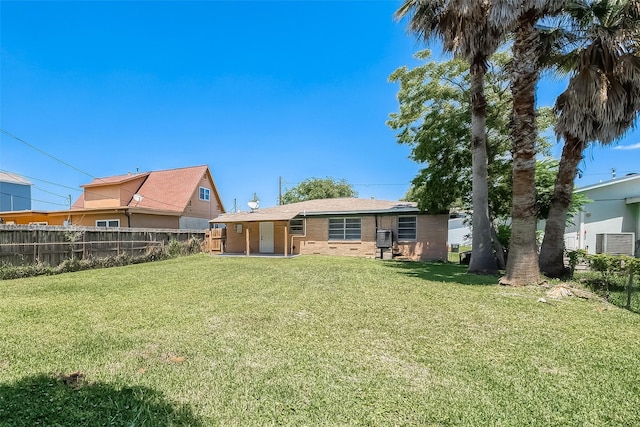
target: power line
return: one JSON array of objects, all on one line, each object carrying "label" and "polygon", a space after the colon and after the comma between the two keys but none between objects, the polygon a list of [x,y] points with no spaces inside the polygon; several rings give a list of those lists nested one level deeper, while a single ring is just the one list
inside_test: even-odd
[{"label": "power line", "polygon": [[[72,165],[54,156],[18,137],[5,130],[0,128],[0,131],[21,143],[50,158],[74,170],[90,177],[96,180],[101,182],[108,183],[108,182],[89,173],[79,169]],[[147,198],[148,200],[160,203],[167,206],[170,206],[182,209],[185,207],[177,205],[161,200],[156,200],[152,198]],[[121,188],[123,190],[133,196],[136,194],[135,192]],[[97,193],[92,193],[85,190],[84,193],[89,194],[100,195]]]},{"label": "power line", "polygon": [[66,204],[62,204],[43,200],[35,199],[18,195],[2,192],[0,192],[0,194],[12,197],[12,198],[16,198],[26,200],[33,201],[50,204],[60,206],[68,207],[68,205]]},{"label": "power line", "polygon": [[[79,192],[83,192],[80,189],[68,186],[39,178],[37,178],[20,173],[19,175],[29,179],[39,181],[56,186],[68,189]],[[15,172],[13,172],[2,169],[0,169],[0,172],[7,173],[13,173],[18,174]]]},{"label": "power line", "polygon": [[29,147],[50,158],[70,168],[85,175],[89,176],[95,179],[97,179],[96,177],[64,161],[59,159],[35,146],[5,130],[0,128],[0,131],[21,143]]},{"label": "power line", "polygon": [[46,193],[62,198],[67,199],[68,201],[68,196],[65,196],[58,194],[52,192],[38,187],[37,186],[33,186],[33,188]]}]

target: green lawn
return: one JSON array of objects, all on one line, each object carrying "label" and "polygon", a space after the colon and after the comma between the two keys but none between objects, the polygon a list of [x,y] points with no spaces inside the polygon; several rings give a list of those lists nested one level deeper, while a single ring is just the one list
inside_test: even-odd
[{"label": "green lawn", "polygon": [[[465,275],[466,266],[327,257],[300,257],[292,259],[230,258],[199,255],[154,263],[0,282],[0,426],[67,425],[218,425],[227,426],[302,425],[413,425],[572,426],[640,425],[640,316],[594,300],[567,299],[549,304],[538,302],[545,290],[538,288],[507,288],[496,285],[497,278]],[[84,376],[78,383],[61,375],[78,371]]]}]

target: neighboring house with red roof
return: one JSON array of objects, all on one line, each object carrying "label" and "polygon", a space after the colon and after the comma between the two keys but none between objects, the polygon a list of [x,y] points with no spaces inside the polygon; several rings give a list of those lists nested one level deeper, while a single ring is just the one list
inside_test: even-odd
[{"label": "neighboring house with red roof", "polygon": [[285,256],[299,254],[315,254],[371,257],[383,257],[400,256],[413,260],[447,260],[448,215],[429,215],[420,212],[415,203],[355,198],[336,198],[306,201],[244,212],[224,214],[212,220],[211,224],[226,224],[227,231],[223,250],[227,253],[250,254],[281,254]]},{"label": "neighboring house with red roof", "polygon": [[209,225],[209,221],[225,211],[208,165],[174,169],[121,175],[95,179],[91,182],[82,186],[84,192],[72,205],[70,210],[47,212],[0,213],[5,223],[22,224],[36,223],[51,225],[61,225],[68,224],[84,226],[152,228],[185,229],[206,229]]}]

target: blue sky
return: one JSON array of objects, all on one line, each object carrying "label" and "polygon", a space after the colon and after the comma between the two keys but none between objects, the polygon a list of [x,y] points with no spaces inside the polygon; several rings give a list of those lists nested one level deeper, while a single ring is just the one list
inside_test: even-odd
[{"label": "blue sky", "polygon": [[[0,169],[25,175],[33,184],[33,209],[63,210],[70,194],[74,201],[81,193],[80,186],[97,177],[206,164],[210,166],[227,211],[236,202],[243,209],[256,192],[263,207],[277,204],[279,176],[287,189],[308,177],[329,177],[348,180],[362,197],[393,200],[403,197],[420,166],[408,159],[409,147],[397,145],[393,131],[384,124],[390,112],[397,111],[397,85],[388,83],[387,77],[400,65],[417,65],[411,56],[423,46],[391,17],[400,1],[206,1],[184,2],[160,1],[63,2],[1,1],[0,6],[1,48],[0,91],[0,126],[40,151],[0,133]],[[581,186],[609,179],[614,167],[618,176],[640,171],[640,132],[629,133],[615,148],[590,148],[582,167],[584,174],[576,183]],[[558,81],[541,83],[538,96],[541,105],[551,105],[562,84]],[[560,145],[553,150],[559,157]]]}]

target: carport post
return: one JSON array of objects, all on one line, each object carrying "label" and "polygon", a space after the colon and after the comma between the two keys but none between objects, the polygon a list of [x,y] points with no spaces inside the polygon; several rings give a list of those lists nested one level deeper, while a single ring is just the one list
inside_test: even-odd
[{"label": "carport post", "polygon": [[286,225],[284,228],[284,256],[287,257],[288,255],[288,249],[287,245],[288,239],[288,228]]},{"label": "carport post", "polygon": [[250,234],[249,227],[246,227],[246,256],[249,256],[250,254]]}]

